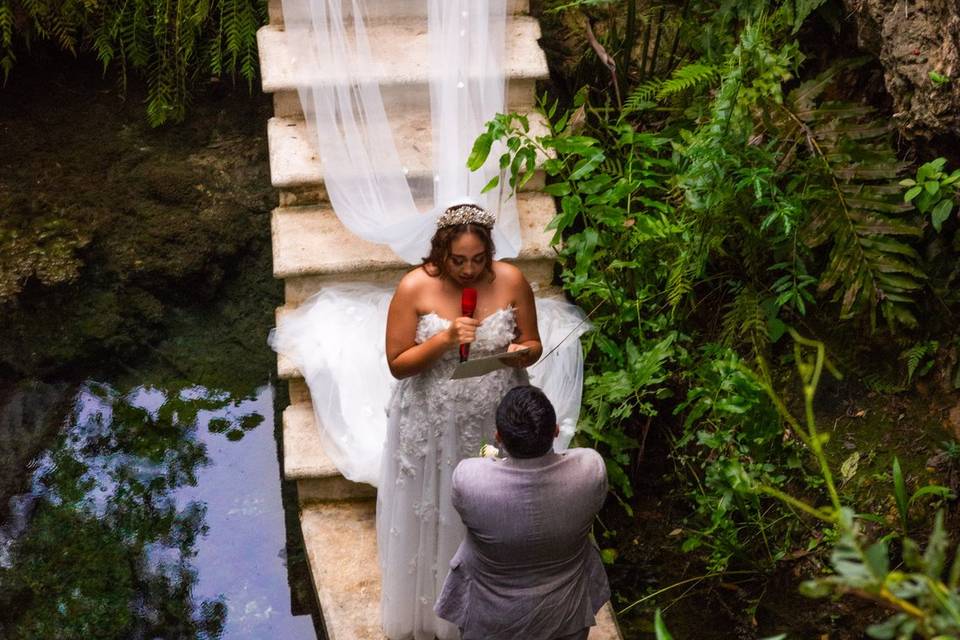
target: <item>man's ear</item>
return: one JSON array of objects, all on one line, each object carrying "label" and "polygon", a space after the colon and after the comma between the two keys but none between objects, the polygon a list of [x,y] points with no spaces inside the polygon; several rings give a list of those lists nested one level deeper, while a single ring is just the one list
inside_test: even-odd
[{"label": "man's ear", "polygon": [[559,425],[560,424],[555,425],[555,429],[554,438],[558,438],[560,434],[560,430]]},{"label": "man's ear", "polygon": [[502,445],[502,440],[498,430],[496,430],[494,435],[495,443],[498,445]]}]

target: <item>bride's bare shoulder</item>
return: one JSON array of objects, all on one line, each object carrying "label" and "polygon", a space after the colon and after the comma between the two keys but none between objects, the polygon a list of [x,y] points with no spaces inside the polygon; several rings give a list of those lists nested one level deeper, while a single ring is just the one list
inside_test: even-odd
[{"label": "bride's bare shoulder", "polygon": [[503,285],[511,287],[523,286],[528,283],[525,277],[519,268],[512,264],[496,260],[493,264],[493,270],[497,280]]},{"label": "bride's bare shoulder", "polygon": [[404,274],[396,288],[395,297],[407,299],[415,299],[432,290],[437,287],[437,278],[431,275],[427,272],[425,267],[418,267]]}]

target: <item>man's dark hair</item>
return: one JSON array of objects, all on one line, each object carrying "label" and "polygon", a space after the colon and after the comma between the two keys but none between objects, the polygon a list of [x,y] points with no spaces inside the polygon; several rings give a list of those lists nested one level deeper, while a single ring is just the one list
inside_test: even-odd
[{"label": "man's dark hair", "polygon": [[517,458],[532,458],[544,455],[550,451],[555,434],[556,424],[556,416],[554,408],[544,393],[537,387],[527,385],[515,387],[506,394],[498,406],[496,416],[496,426],[503,444],[510,456]]}]

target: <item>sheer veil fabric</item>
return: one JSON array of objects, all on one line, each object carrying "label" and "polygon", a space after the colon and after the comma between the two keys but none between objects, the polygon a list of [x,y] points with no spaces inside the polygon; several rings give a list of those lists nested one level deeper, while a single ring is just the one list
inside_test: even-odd
[{"label": "sheer veil fabric", "polygon": [[[505,91],[504,67],[506,0],[421,0],[427,19],[426,46],[400,47],[388,37],[370,38],[378,11],[369,12],[367,0],[283,0],[285,30],[299,56],[293,63],[305,70],[298,91],[305,119],[321,158],[327,192],[336,215],[352,233],[371,242],[388,245],[400,257],[413,265],[426,255],[436,216],[452,201],[467,197],[499,215],[493,236],[500,258],[515,257],[520,250],[520,233],[515,199],[507,198],[502,189],[480,193],[489,180],[500,172],[495,159],[475,173],[464,167],[474,140],[494,114],[504,111]],[[390,18],[394,33],[404,32],[416,42],[424,42],[422,10],[420,18]],[[417,7],[411,0],[380,0],[382,4]],[[430,133],[417,130],[418,121],[430,121]],[[396,146],[401,135],[407,139],[403,148]],[[429,92],[421,84],[424,76],[429,80]]]}]

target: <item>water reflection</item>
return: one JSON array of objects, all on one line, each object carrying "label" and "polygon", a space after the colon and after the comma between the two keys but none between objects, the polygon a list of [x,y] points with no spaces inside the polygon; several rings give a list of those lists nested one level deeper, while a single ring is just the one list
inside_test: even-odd
[{"label": "water reflection", "polygon": [[0,638],[114,639],[167,638],[315,638],[311,616],[291,616],[284,557],[285,536],[273,420],[273,392],[269,385],[242,399],[196,386],[164,389],[140,386],[125,392],[91,381],[77,390],[68,425],[32,472],[30,492],[15,499],[26,515],[20,518],[21,530],[7,532],[14,539],[0,565]]}]

